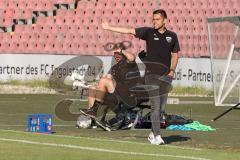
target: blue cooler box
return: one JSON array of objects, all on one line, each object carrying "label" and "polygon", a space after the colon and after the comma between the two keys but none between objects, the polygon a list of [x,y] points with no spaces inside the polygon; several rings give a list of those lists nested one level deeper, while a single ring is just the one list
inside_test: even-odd
[{"label": "blue cooler box", "polygon": [[50,114],[29,114],[28,117],[28,131],[30,132],[47,133],[52,133],[52,115]]}]

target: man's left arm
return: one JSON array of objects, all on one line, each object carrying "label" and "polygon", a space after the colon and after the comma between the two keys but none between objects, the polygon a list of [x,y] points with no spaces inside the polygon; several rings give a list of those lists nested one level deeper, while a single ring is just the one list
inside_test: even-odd
[{"label": "man's left arm", "polygon": [[174,43],[174,45],[172,50],[172,54],[171,65],[170,70],[168,76],[174,77],[175,70],[177,66],[179,57],[179,53],[180,49],[178,38],[176,34],[175,33],[173,37]]},{"label": "man's left arm", "polygon": [[176,67],[177,67],[179,56],[178,57],[179,53],[177,51],[176,53],[172,53],[171,66],[168,76],[173,77],[175,72]]}]

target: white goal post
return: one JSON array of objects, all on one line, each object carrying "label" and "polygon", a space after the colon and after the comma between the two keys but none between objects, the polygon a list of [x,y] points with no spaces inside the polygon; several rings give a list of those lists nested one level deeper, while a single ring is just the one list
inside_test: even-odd
[{"label": "white goal post", "polygon": [[211,67],[213,78],[214,101],[216,106],[234,106],[240,102],[240,16],[235,16],[231,17],[225,17],[207,18],[207,26],[208,34],[209,50],[211,57]]}]

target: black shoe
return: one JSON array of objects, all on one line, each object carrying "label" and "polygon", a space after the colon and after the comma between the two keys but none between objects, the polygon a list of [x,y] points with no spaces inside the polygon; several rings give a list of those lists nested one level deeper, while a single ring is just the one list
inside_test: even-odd
[{"label": "black shoe", "polygon": [[133,127],[133,123],[130,121],[126,121],[128,122],[125,122],[123,126],[120,128],[123,130],[129,129]]},{"label": "black shoe", "polygon": [[86,112],[90,109],[83,108],[82,110],[80,107],[79,111],[82,112]]},{"label": "black shoe", "polygon": [[95,121],[97,125],[106,131],[111,131],[111,129],[109,125],[104,121],[105,122],[101,122],[96,120],[97,121]]},{"label": "black shoe", "polygon": [[86,116],[88,116],[94,119],[96,119],[96,116],[97,112],[91,109],[86,110],[82,109],[80,109],[80,112]]},{"label": "black shoe", "polygon": [[82,109],[80,111],[85,115],[90,117],[94,119],[96,119],[98,108],[102,105],[101,102],[95,101],[92,107],[91,108],[86,110]]},{"label": "black shoe", "polygon": [[91,127],[94,129],[97,128],[97,124],[95,119],[92,119]]}]

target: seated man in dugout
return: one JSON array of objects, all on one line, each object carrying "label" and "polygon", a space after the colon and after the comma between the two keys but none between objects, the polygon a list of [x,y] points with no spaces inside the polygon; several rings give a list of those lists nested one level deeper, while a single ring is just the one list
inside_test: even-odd
[{"label": "seated man in dugout", "polygon": [[[99,107],[103,108],[105,107],[101,107],[103,104],[107,106],[107,110],[113,110],[117,109],[119,101],[124,101],[127,105],[131,106],[135,106],[136,104],[135,99],[130,96],[132,96],[129,92],[129,88],[134,85],[136,84],[136,79],[134,82],[131,78],[129,81],[129,76],[132,77],[136,77],[137,81],[139,80],[140,74],[138,67],[135,61],[136,57],[136,55],[125,50],[118,49],[114,51],[114,55],[113,56],[116,61],[116,64],[112,66],[108,74],[104,76],[102,76],[99,82],[96,86],[92,86],[89,88],[88,103],[88,109],[86,110],[81,110],[82,113],[94,119],[101,116],[103,120],[105,115],[107,111],[105,110],[99,113]],[[119,97],[121,98],[116,98]]]}]

